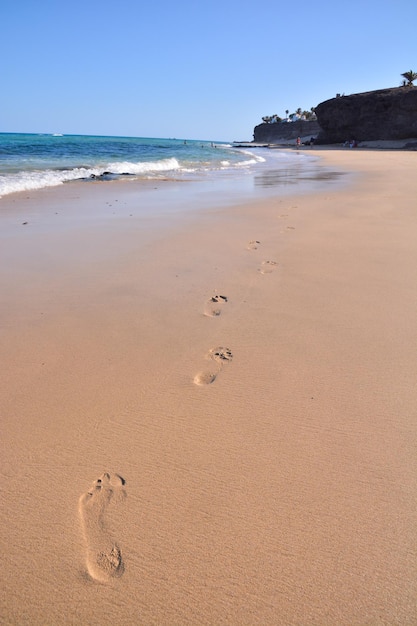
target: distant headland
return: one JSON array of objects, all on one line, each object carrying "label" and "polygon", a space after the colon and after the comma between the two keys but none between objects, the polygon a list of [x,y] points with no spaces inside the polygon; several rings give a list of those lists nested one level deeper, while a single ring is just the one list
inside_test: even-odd
[{"label": "distant headland", "polygon": [[296,114],[292,114],[281,120],[277,115],[263,118],[263,122],[254,128],[253,143],[262,144],[293,144],[299,137],[302,143],[312,143],[316,145],[337,144],[348,142],[382,142],[387,144],[396,142],[396,147],[417,149],[417,89],[411,80],[400,87],[383,89],[350,95],[338,94],[333,98],[325,101],[311,109],[311,113],[301,112],[300,108]]}]

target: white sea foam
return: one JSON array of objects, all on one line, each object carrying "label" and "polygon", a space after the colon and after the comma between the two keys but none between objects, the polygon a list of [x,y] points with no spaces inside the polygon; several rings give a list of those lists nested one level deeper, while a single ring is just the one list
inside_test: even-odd
[{"label": "white sea foam", "polygon": [[251,158],[241,161],[235,164],[236,166],[241,167],[245,167],[256,164],[257,163],[263,163],[267,160],[265,158],[261,156],[250,151],[242,150],[241,153],[242,154],[246,155]]},{"label": "white sea foam", "polygon": [[145,174],[149,172],[157,172],[175,170],[180,169],[180,164],[176,158],[161,159],[163,160],[132,163],[133,162],[122,162],[110,163],[105,170],[117,174],[137,174],[135,175]]},{"label": "white sea foam", "polygon": [[109,172],[118,175],[122,174],[139,175],[144,175],[165,171],[176,170],[180,169],[180,164],[175,157],[152,162],[141,162],[137,163],[123,162],[110,163],[105,166],[99,167],[86,168],[82,167],[64,170],[55,170],[47,169],[42,171],[36,170],[30,170],[13,173],[6,175],[0,175],[0,197],[13,193],[38,189],[60,185],[68,181],[100,176],[105,172]]},{"label": "white sea foam", "polygon": [[241,161],[235,164],[236,167],[247,167],[255,164],[260,161],[258,161],[255,159],[248,159],[244,161]]},{"label": "white sea foam", "polygon": [[[280,161],[288,161],[288,155],[283,155],[277,151],[263,152],[257,149],[236,149],[230,144],[216,145],[216,150],[201,150],[199,144],[165,146],[135,138],[125,146],[120,147],[117,138],[109,138],[108,144],[103,138],[86,138],[73,138],[69,140],[69,150],[68,154],[60,148],[67,139],[58,137],[59,141],[50,136],[37,138],[35,142],[30,135],[24,140],[19,135],[11,141],[9,137],[0,134],[0,150],[2,140],[6,147],[1,154],[7,154],[11,146],[17,153],[17,159],[12,151],[10,159],[3,157],[0,178],[0,197],[8,194],[33,190],[60,185],[66,182],[81,179],[111,178],[108,174],[116,176],[128,175],[137,178],[149,179],[174,176],[194,180],[196,175],[207,177],[220,175],[224,178],[228,176],[240,176],[262,170],[264,164]],[[146,151],[129,149],[137,145],[138,148],[146,147]],[[37,148],[33,156],[33,147]]]},{"label": "white sea foam", "polygon": [[71,170],[64,170],[24,171],[7,175],[0,176],[0,197],[12,193],[33,190],[60,185],[66,181],[89,177],[92,175],[99,175],[103,172],[97,168],[75,168]]}]

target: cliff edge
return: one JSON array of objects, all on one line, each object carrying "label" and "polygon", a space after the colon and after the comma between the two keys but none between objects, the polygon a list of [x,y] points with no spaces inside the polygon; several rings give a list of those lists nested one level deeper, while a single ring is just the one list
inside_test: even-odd
[{"label": "cliff edge", "polygon": [[316,121],[308,121],[300,120],[295,122],[262,123],[254,128],[254,142],[258,143],[277,144],[283,143],[284,144],[293,143],[298,137],[305,138],[316,137],[321,129]]},{"label": "cliff edge", "polygon": [[318,123],[321,128],[318,138],[317,143],[324,144],[338,143],[353,139],[360,141],[387,140],[399,140],[411,138],[417,138],[417,87],[411,86],[405,86],[337,97],[320,103],[315,109]]}]

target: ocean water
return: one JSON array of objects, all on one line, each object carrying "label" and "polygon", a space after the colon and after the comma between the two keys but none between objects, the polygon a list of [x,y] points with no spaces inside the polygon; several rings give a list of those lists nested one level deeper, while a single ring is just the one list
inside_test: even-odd
[{"label": "ocean water", "polygon": [[236,186],[269,189],[278,185],[283,186],[306,180],[318,179],[317,159],[301,153],[252,147],[239,148],[231,144],[205,141],[147,138],[93,136],[0,133],[0,198],[13,193],[60,185],[75,180],[91,181],[116,179],[226,181]]},{"label": "ocean water", "polygon": [[[301,154],[251,147],[242,149],[226,143],[170,139],[155,139],[131,137],[98,137],[82,135],[53,135],[0,133],[0,196],[21,191],[26,191],[59,185],[74,180],[108,180],[120,178],[190,180],[206,180],[212,178],[243,179],[249,175],[259,183],[264,177],[266,185],[271,185],[274,178],[270,172],[292,173],[299,167]],[[280,182],[288,182],[288,177],[283,175]]]},{"label": "ocean water", "polygon": [[134,177],[139,179],[182,178],[193,178],[212,175],[215,173],[243,169],[262,161],[264,157],[232,148],[229,145],[209,142],[168,139],[57,135],[15,134],[1,133],[0,138],[0,196],[15,192],[38,189],[61,184],[69,181],[78,179]]}]

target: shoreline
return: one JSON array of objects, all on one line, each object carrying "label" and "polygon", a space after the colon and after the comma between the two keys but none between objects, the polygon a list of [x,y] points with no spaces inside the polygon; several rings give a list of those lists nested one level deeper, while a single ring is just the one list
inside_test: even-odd
[{"label": "shoreline", "polygon": [[[174,174],[160,178],[141,178],[134,175],[111,175],[115,177],[98,176],[71,179],[60,183],[39,188],[16,191],[0,196],[0,207],[28,199],[48,200],[56,192],[58,202],[60,198],[64,199],[77,191],[88,198],[93,189],[109,192],[113,189],[123,192],[130,192],[142,194],[146,191],[153,195],[152,191],[158,191],[158,195],[165,191],[167,195],[163,200],[167,205],[175,204],[175,197],[181,194],[171,194],[178,186],[183,191],[188,190],[190,196],[194,193],[204,207],[218,205],[216,194],[225,194],[224,201],[226,205],[260,199],[259,188],[271,186],[262,184],[263,174],[273,171],[285,173],[292,170],[300,188],[304,172],[310,173],[309,186],[305,187],[306,192],[313,190],[311,186],[315,174],[323,172],[324,166],[315,167],[319,161],[320,156],[305,150],[293,151],[290,146],[279,147],[279,152],[290,157],[286,163],[278,158],[267,161],[262,157],[262,163],[257,163],[257,169],[221,171],[213,171],[209,175],[197,174],[183,178]],[[274,197],[276,191],[287,196],[289,192],[281,182],[276,190],[263,193],[267,197]],[[153,201],[149,194],[146,200],[151,205]],[[253,186],[258,188],[254,193]],[[301,157],[305,157],[304,163]]]},{"label": "shoreline", "polygon": [[[184,186],[171,186],[175,210],[164,205],[169,194],[161,193],[157,213],[146,215],[138,203],[158,190],[139,191],[133,184],[96,183],[101,187],[69,185],[16,197],[6,212],[0,199],[2,234],[0,277],[2,300],[0,319],[3,346],[2,445],[3,501],[0,538],[6,547],[1,616],[6,623],[42,623],[197,624],[310,624],[350,626],[415,623],[417,590],[415,545],[417,469],[416,441],[415,290],[417,266],[415,156],[407,151],[376,152],[319,149],[319,170],[347,172],[340,182],[322,181],[316,191],[299,193],[294,185],[273,186],[266,197],[252,196],[244,202],[214,187],[211,193],[186,196]],[[184,211],[196,201],[205,208]]]},{"label": "shoreline", "polygon": [[[312,145],[304,143],[310,141],[310,135],[300,137],[302,143],[299,147],[295,145],[296,139],[274,143],[263,143],[247,141],[241,141],[233,142],[233,146],[239,148],[248,148],[252,147],[263,148],[278,149],[299,150],[312,149],[320,151],[326,151],[341,150],[346,151],[347,147],[340,143],[332,144],[314,144]],[[417,151],[417,138],[411,138],[401,140],[364,140],[359,142],[355,149],[368,150],[366,151],[378,150],[389,150]]]}]

